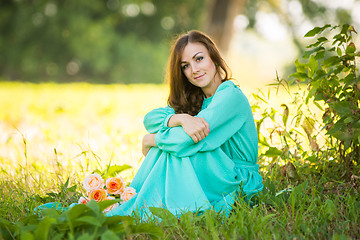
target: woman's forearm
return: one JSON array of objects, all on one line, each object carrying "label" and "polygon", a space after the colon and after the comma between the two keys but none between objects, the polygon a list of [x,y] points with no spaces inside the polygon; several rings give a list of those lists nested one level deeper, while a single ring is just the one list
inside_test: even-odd
[{"label": "woman's forearm", "polygon": [[183,124],[184,119],[189,117],[191,115],[185,114],[173,114],[175,115],[171,116],[168,122],[168,127],[173,127],[182,126]]},{"label": "woman's forearm", "polygon": [[171,116],[168,122],[168,127],[174,127],[181,126],[183,129],[193,140],[196,143],[200,141],[206,137],[209,133],[210,132],[209,125],[203,118],[195,117],[188,114],[173,114],[175,115]]},{"label": "woman's forearm", "polygon": [[146,156],[149,151],[151,147],[156,147],[155,138],[155,134],[147,134],[143,137],[142,146],[142,151],[144,156]]},{"label": "woman's forearm", "polygon": [[155,134],[146,134],[143,139],[143,145],[145,145],[147,147],[156,147],[155,140]]}]

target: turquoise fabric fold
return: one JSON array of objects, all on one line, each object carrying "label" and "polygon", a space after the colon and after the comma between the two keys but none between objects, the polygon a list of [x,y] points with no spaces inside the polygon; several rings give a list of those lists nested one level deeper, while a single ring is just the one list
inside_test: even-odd
[{"label": "turquoise fabric fold", "polygon": [[170,117],[175,113],[173,109],[169,107],[155,109],[147,114],[144,119],[145,128],[151,133],[156,133],[155,140],[158,147],[151,148],[130,186],[136,189],[137,193],[132,199],[106,214],[110,216],[117,215],[131,215],[133,211],[138,211],[142,217],[151,215],[147,207],[159,207],[166,208],[171,212],[178,216],[187,211],[197,212],[212,209],[229,213],[236,199],[240,197],[248,200],[263,189],[262,179],[257,162],[258,146],[257,132],[249,103],[242,91],[230,81],[226,81],[219,86],[215,94],[210,98],[204,100],[201,110],[197,116],[205,119],[210,124],[210,132],[208,136],[198,143],[194,143],[181,127],[168,128],[167,123]]}]

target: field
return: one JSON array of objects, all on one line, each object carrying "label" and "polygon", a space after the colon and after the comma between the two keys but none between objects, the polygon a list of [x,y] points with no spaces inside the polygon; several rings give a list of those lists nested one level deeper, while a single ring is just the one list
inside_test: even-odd
[{"label": "field", "polygon": [[[163,85],[94,85],[82,83],[64,84],[39,84],[2,82],[0,86],[0,180],[0,214],[0,239],[6,238],[15,239],[33,239],[30,237],[36,227],[26,227],[34,207],[49,200],[55,199],[70,203],[83,191],[80,186],[85,175],[97,169],[102,171],[111,165],[130,165],[131,168],[120,173],[129,183],[142,162],[141,139],[146,132],[142,124],[143,116],[152,109],[166,105],[167,87]],[[322,172],[318,169],[311,171],[301,162],[294,163],[298,170],[301,178],[295,181],[279,172],[273,171],[263,157],[259,159],[263,165],[261,170],[266,188],[251,208],[246,203],[240,202],[229,217],[210,211],[200,216],[186,214],[179,220],[167,217],[158,222],[154,219],[145,225],[136,221],[133,227],[118,232],[118,237],[133,239],[156,237],[167,239],[244,239],[302,239],[306,238],[337,239],[360,238],[360,202],[357,182],[340,181],[331,178],[331,174]],[[96,235],[85,227],[82,233],[93,234],[90,239],[104,239],[112,234],[104,230],[104,235]],[[66,237],[80,240],[81,234],[72,232]],[[77,186],[77,194],[66,192],[70,186]],[[286,96],[276,99],[277,107]],[[9,229],[12,234],[6,235],[3,229]],[[293,191],[279,192],[290,187]],[[249,96],[251,89],[244,92]],[[44,235],[42,239],[51,239]],[[305,138],[303,144],[308,145]],[[286,163],[282,160],[279,165]]]}]

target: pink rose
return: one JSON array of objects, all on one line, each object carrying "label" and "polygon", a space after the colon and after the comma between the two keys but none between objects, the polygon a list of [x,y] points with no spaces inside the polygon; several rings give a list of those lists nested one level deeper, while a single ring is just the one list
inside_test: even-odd
[{"label": "pink rose", "polygon": [[96,173],[92,174],[91,174],[87,176],[86,176],[83,182],[83,185],[86,190],[89,191],[96,189],[102,188],[104,185],[104,181],[100,175]]},{"label": "pink rose", "polygon": [[117,195],[122,193],[124,189],[125,185],[124,181],[121,177],[117,176],[115,177],[113,177],[106,180],[106,187],[108,191],[109,194]]},{"label": "pink rose", "polygon": [[[119,206],[119,203],[116,203],[106,208],[103,212],[105,212],[105,213],[110,211],[114,209]],[[109,198],[108,196],[106,200],[113,200],[116,198],[110,196]]]},{"label": "pink rose", "polygon": [[88,198],[80,197],[79,202],[78,200],[78,204],[85,204],[90,201]]},{"label": "pink rose", "polygon": [[121,199],[125,201],[125,202],[129,200],[136,194],[136,190],[135,189],[131,187],[126,187],[128,188],[125,188],[121,195]]},{"label": "pink rose", "polygon": [[87,194],[89,194],[89,199],[93,199],[97,202],[99,202],[105,200],[107,196],[107,194],[105,190],[106,189],[100,188],[98,189],[89,190],[91,191]]}]

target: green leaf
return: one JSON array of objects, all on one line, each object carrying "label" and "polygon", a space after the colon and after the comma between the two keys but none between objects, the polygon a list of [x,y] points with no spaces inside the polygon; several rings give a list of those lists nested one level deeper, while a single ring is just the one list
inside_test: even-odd
[{"label": "green leaf", "polygon": [[350,116],[348,117],[344,120],[345,125],[346,124],[353,122],[353,118]]},{"label": "green leaf", "polygon": [[306,71],[306,64],[304,64],[298,61],[300,60],[296,59],[295,61],[295,65],[298,72],[300,72],[305,73]]},{"label": "green leaf", "polygon": [[101,240],[120,240],[120,238],[113,232],[109,230],[106,230],[101,236]]},{"label": "green leaf", "polygon": [[313,155],[308,157],[304,160],[307,160],[311,162],[312,163],[316,163],[318,159],[317,158],[315,155]]},{"label": "green leaf", "polygon": [[91,211],[89,207],[87,205],[81,204],[77,204],[79,205],[76,205],[69,210],[68,214],[70,219],[75,219],[79,217],[80,216],[84,215],[89,212]]},{"label": "green leaf", "polygon": [[87,223],[94,226],[100,227],[102,225],[98,220],[96,217],[90,216],[81,216],[83,217],[76,218],[75,222],[78,222]]},{"label": "green leaf", "polygon": [[343,116],[351,115],[352,113],[352,104],[350,102],[346,101],[342,101],[340,102],[330,103],[329,105],[335,110],[340,117],[345,117]]},{"label": "green leaf", "polygon": [[284,152],[280,150],[275,147],[269,147],[269,148],[265,153],[264,155],[268,157],[274,157],[281,156],[283,153]]},{"label": "green leaf", "polygon": [[0,237],[3,237],[5,239],[11,239],[11,237],[18,229],[17,225],[13,224],[2,218],[0,218]]},{"label": "green leaf", "polygon": [[133,168],[129,165],[125,164],[123,165],[114,165],[109,167],[106,175],[109,177],[114,177],[119,173],[125,170]]},{"label": "green leaf", "polygon": [[64,233],[58,233],[54,235],[53,235],[51,240],[61,240],[65,239],[64,235],[66,234]]},{"label": "green leaf", "polygon": [[342,51],[340,47],[337,48],[337,53],[340,58],[342,55]]},{"label": "green leaf", "polygon": [[340,140],[345,142],[345,151],[349,146],[350,141],[353,139],[353,132],[350,132],[348,127],[344,124],[343,120],[342,119],[338,121],[328,130],[327,134],[336,138]]},{"label": "green leaf", "polygon": [[153,238],[162,238],[164,234],[161,228],[151,223],[139,223],[141,224],[132,225],[131,228],[131,232],[134,234],[147,234],[151,236]]},{"label": "green leaf", "polygon": [[319,65],[314,55],[312,55],[309,60],[308,64],[307,65],[309,68],[309,78],[312,78],[317,70],[319,66]]},{"label": "green leaf", "polygon": [[257,100],[259,100],[267,104],[268,102],[260,96],[257,94],[253,94],[252,96]]},{"label": "green leaf", "polygon": [[[310,89],[308,93],[308,95],[306,101],[307,101],[316,94],[316,93],[319,87],[320,89],[321,85],[321,81],[313,81],[312,83],[311,81]],[[306,103],[307,105],[307,102]]]},{"label": "green leaf", "polygon": [[289,77],[292,77],[297,79],[301,81],[304,81],[308,79],[308,77],[307,73],[296,72],[296,73],[290,75]]},{"label": "green leaf", "polygon": [[324,37],[321,37],[317,40],[318,41],[313,44],[307,46],[307,48],[316,47],[320,45],[321,43],[321,45],[325,43],[327,40],[328,42],[328,39]]},{"label": "green leaf", "polygon": [[315,75],[313,79],[315,81],[319,80],[320,79],[325,78],[327,75],[325,71],[322,69],[320,68],[316,70]]},{"label": "green leaf", "polygon": [[93,239],[95,238],[88,233],[85,233],[83,234],[79,237],[76,238],[76,240],[86,240]]},{"label": "green leaf", "polygon": [[316,61],[317,60],[321,59],[325,57],[325,51],[318,51],[315,56]]},{"label": "green leaf", "polygon": [[134,221],[134,218],[129,216],[124,216],[114,215],[116,216],[112,216],[106,217],[104,224],[106,225],[117,224],[118,224],[122,222],[128,222],[130,223]]},{"label": "green leaf", "polygon": [[63,191],[65,191],[67,189],[69,182],[69,177],[68,177],[65,183],[64,185],[63,183],[62,190]]},{"label": "green leaf", "polygon": [[282,117],[283,123],[285,127],[286,127],[286,126],[288,119],[289,113],[289,109],[287,105],[285,104],[281,104],[281,105],[284,109]]},{"label": "green leaf", "polygon": [[324,111],[323,107],[317,102],[315,100],[313,103],[322,111]]},{"label": "green leaf", "polygon": [[119,199],[115,199],[117,200],[105,200],[98,203],[99,206],[99,210],[102,211],[106,209],[108,207],[112,205],[120,202],[121,200]]},{"label": "green leaf", "polygon": [[56,218],[60,215],[58,211],[52,208],[47,208],[49,209],[45,209],[41,210],[42,215],[45,216],[52,218]]},{"label": "green leaf", "polygon": [[340,63],[340,58],[337,56],[332,56],[323,61],[323,63],[325,66],[326,67],[330,67],[335,65],[339,63]]},{"label": "green leaf", "polygon": [[33,234],[32,234],[28,231],[23,231],[25,230],[21,231],[20,235],[20,239],[23,240],[33,240],[35,239]]},{"label": "green leaf", "polygon": [[345,37],[341,34],[338,34],[336,35],[332,38],[336,40],[333,42],[333,45],[337,43],[338,42],[340,43],[337,45],[340,45],[345,42],[346,42],[346,41]]},{"label": "green leaf", "polygon": [[349,24],[344,24],[342,28],[341,33],[346,35],[350,26]]},{"label": "green leaf", "polygon": [[317,52],[324,51],[325,49],[324,47],[320,46],[318,47],[308,51],[305,51],[304,56],[303,54],[303,58],[307,59],[308,58],[314,53]]},{"label": "green leaf", "polygon": [[316,35],[317,34],[319,34],[325,30],[327,28],[332,26],[328,24],[324,25],[326,26],[320,27],[316,27],[309,31],[303,36],[306,37],[312,37]]},{"label": "green leaf", "polygon": [[48,217],[45,217],[39,224],[35,233],[35,239],[40,240],[44,240],[48,239],[48,235],[50,228],[53,223],[56,223],[56,219]]},{"label": "green leaf", "polygon": [[321,28],[320,27],[316,27],[306,33],[304,36],[305,37],[312,37],[321,32]]},{"label": "green leaf", "polygon": [[354,54],[356,50],[355,44],[351,42],[347,47],[345,51],[346,54]]},{"label": "green leaf", "polygon": [[100,212],[100,208],[98,203],[94,200],[90,200],[86,205],[88,207],[95,213],[98,214]]},{"label": "green leaf", "polygon": [[177,224],[178,220],[170,211],[164,208],[150,207],[149,208],[150,212],[155,216],[161,218],[163,221],[165,225],[170,226],[174,226]]}]

